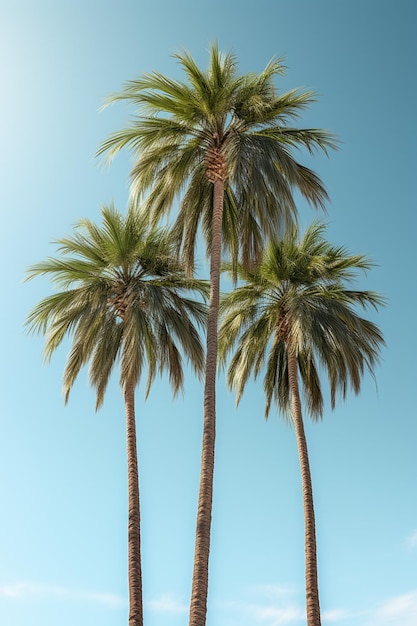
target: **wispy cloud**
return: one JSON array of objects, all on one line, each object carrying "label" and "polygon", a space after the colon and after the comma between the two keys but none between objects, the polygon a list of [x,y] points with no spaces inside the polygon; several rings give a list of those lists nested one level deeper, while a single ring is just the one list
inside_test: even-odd
[{"label": "wispy cloud", "polygon": [[406,546],[408,550],[412,550],[417,549],[417,529],[416,529],[410,533],[406,539]]},{"label": "wispy cloud", "polygon": [[337,623],[345,621],[350,620],[349,624],[355,618],[360,617],[367,614],[367,612],[359,611],[361,612],[356,612],[344,609],[332,609],[323,611],[321,616],[323,623]]},{"label": "wispy cloud", "polygon": [[[246,599],[242,602],[232,600],[221,604],[222,608],[228,612],[231,619],[230,623],[236,624],[249,622],[255,626],[297,626],[305,622],[304,597],[299,598],[296,590],[286,585],[260,585],[252,588],[246,595]],[[357,623],[366,626],[416,626],[417,604],[417,588],[406,593],[393,596],[378,606],[359,611],[337,608],[323,611],[322,616],[323,623],[340,625]],[[96,603],[116,610],[127,607],[127,599],[115,593],[76,589],[52,584],[22,581],[13,583],[0,585],[0,600],[21,601],[29,601],[33,599],[41,599],[60,598],[65,601],[84,601]],[[151,611],[168,614],[182,614],[188,612],[188,604],[172,593],[166,593],[145,602],[146,608]],[[220,603],[215,604],[220,608]]]},{"label": "wispy cloud", "polygon": [[[293,624],[305,624],[306,618],[304,599],[304,593],[301,599],[296,589],[283,585],[265,585],[254,589],[264,595],[263,602],[259,599],[258,603],[246,604],[245,609],[246,615],[250,614],[252,618],[252,623],[268,626],[285,626]],[[336,624],[351,620],[360,614],[344,609],[338,608],[322,612],[322,623]]]},{"label": "wispy cloud", "polygon": [[298,601],[296,595],[296,590],[287,585],[271,584],[264,585],[254,585],[246,594],[246,600],[242,602],[238,601],[229,601],[222,604],[223,608],[227,609],[231,615],[236,617],[229,623],[245,623],[258,624],[261,626],[285,626],[298,623],[305,620],[305,611],[302,605]]},{"label": "wispy cloud", "polygon": [[253,586],[251,590],[254,594],[271,598],[284,597],[291,596],[295,594],[297,590],[289,585],[279,584],[265,584],[261,585],[257,585]]},{"label": "wispy cloud", "polygon": [[188,611],[188,605],[171,593],[164,593],[158,597],[153,599],[146,602],[146,607],[151,610],[156,612],[169,613],[184,613]]},{"label": "wispy cloud", "polygon": [[417,588],[407,593],[395,596],[389,599],[372,612],[370,619],[367,623],[367,626],[416,626],[417,612]]},{"label": "wispy cloud", "polygon": [[[298,626],[305,623],[304,594],[300,598],[296,589],[283,585],[257,585],[246,592],[244,601],[230,600],[226,602],[215,602],[216,608],[228,614],[227,623],[232,624],[250,623],[254,626]],[[341,626],[357,624],[363,626],[416,626],[417,604],[417,589],[410,592],[392,597],[377,607],[360,610],[352,610],[341,608],[328,609],[322,612],[322,623]],[[145,603],[149,610],[162,613],[178,614],[187,612],[188,605],[173,594],[167,593]]]},{"label": "wispy cloud", "polygon": [[[304,593],[300,596],[296,589],[287,585],[262,585],[253,589],[263,595],[263,603],[248,605],[247,608],[251,611],[255,622],[266,624],[268,626],[278,626],[296,623],[305,623],[306,618]],[[341,608],[322,611],[322,623],[337,624],[363,615],[363,612],[359,613]]]},{"label": "wispy cloud", "polygon": [[297,622],[305,618],[305,613],[303,609],[295,604],[289,604],[280,607],[276,606],[264,606],[252,604],[246,606],[246,612],[251,615],[254,621],[260,623],[268,624],[268,626],[283,626]]},{"label": "wispy cloud", "polygon": [[[263,585],[254,587],[245,593],[245,600],[222,603],[222,608],[228,612],[229,618],[227,623],[233,626],[240,624],[251,624],[251,626],[300,626],[306,622],[304,594],[298,593],[296,589],[281,585]],[[339,607],[323,610],[322,615],[322,623],[334,626],[416,626],[417,606],[417,589],[404,594],[394,596],[374,607],[358,608],[345,608]]]},{"label": "wispy cloud", "polygon": [[113,608],[123,608],[127,606],[127,599],[122,596],[113,593],[107,592],[93,592],[89,592],[81,593],[80,597],[90,601],[95,601]]},{"label": "wispy cloud", "polygon": [[0,598],[8,598],[16,600],[29,600],[33,598],[44,598],[59,597],[73,601],[73,600],[88,601],[102,604],[114,609],[125,607],[127,603],[125,598],[114,593],[79,590],[62,586],[43,583],[38,583],[23,581],[9,584],[0,585]]},{"label": "wispy cloud", "polygon": [[324,611],[321,616],[323,622],[338,622],[348,618],[350,616],[349,612],[344,610],[338,609],[333,610]]}]

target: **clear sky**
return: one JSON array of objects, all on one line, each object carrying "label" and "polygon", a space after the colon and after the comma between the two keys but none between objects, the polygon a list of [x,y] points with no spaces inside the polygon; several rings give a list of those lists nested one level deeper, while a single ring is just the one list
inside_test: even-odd
[{"label": "clear sky", "polygon": [[[415,626],[417,622],[417,507],[416,330],[416,176],[417,112],[416,47],[417,4],[412,0],[293,0],[211,0],[117,0],[0,0],[0,187],[2,278],[1,334],[0,539],[0,623],[4,626],[121,626],[127,623],[126,474],[124,408],[115,376],[99,414],[94,412],[94,396],[82,371],[67,407],[62,404],[61,381],[68,345],[57,353],[48,367],[42,363],[42,338],[27,336],[22,325],[30,308],[51,290],[46,281],[23,282],[26,267],[55,252],[50,240],[66,235],[80,217],[99,218],[101,203],[112,201],[124,212],[128,193],[129,157],[121,154],[110,169],[99,167],[93,156],[102,139],[128,122],[129,108],[120,105],[98,112],[104,98],[128,80],[154,69],[179,78],[179,69],[171,54],[185,46],[204,67],[209,43],[217,39],[221,50],[234,50],[242,72],[260,71],[273,56],[284,55],[289,72],[276,87],[285,90],[297,87],[313,88],[319,96],[300,123],[305,126],[330,128],[342,140],[341,149],[329,157],[299,158],[322,176],[331,197],[327,215],[329,241],[345,245],[353,253],[368,254],[378,265],[357,285],[384,293],[390,304],[372,318],[382,329],[388,343],[374,381],[367,375],[360,397],[351,396],[332,413],[328,406],[322,423],[307,425],[317,520],[319,574],[323,622],[337,626]],[[208,626],[301,626],[304,622],[304,558],[301,489],[294,433],[274,410],[265,423],[261,384],[248,386],[238,411],[221,375],[218,385],[218,429],[210,575]],[[142,387],[137,394],[138,439],[142,508],[144,598],[146,626],[186,625],[191,580],[202,424],[202,387],[190,374],[184,397],[173,401],[166,380],[156,381],[146,404]],[[315,212],[300,201],[302,224],[311,222]]]}]

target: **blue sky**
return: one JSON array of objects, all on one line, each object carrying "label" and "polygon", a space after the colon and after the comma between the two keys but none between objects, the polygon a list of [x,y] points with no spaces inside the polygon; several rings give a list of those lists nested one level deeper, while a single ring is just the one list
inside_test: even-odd
[{"label": "blue sky", "polygon": [[[417,8],[413,1],[345,0],[262,0],[256,4],[237,0],[117,1],[0,0],[0,172],[1,241],[3,296],[0,327],[2,349],[0,467],[0,622],[6,626],[119,626],[127,622],[126,545],[126,468],[124,409],[115,376],[102,409],[96,414],[85,371],[80,375],[67,407],[62,406],[61,383],[68,345],[58,352],[48,367],[42,363],[42,338],[27,336],[22,325],[30,308],[51,289],[45,281],[23,282],[26,267],[54,252],[51,240],[66,235],[80,217],[99,218],[101,203],[112,201],[124,212],[128,193],[129,155],[118,156],[111,168],[99,167],[93,156],[102,139],[125,124],[130,110],[122,105],[98,112],[104,98],[130,79],[153,69],[179,78],[173,52],[185,47],[205,66],[209,43],[217,38],[220,49],[235,51],[242,72],[260,71],[272,57],[283,55],[289,70],[277,87],[315,89],[318,101],[303,115],[303,126],[330,128],[342,140],[341,149],[329,157],[299,157],[323,178],[331,198],[327,215],[329,241],[370,256],[378,265],[357,285],[384,293],[390,304],[371,318],[380,325],[388,342],[374,380],[365,376],[362,394],[326,411],[322,424],[307,424],[317,521],[319,574],[323,623],[339,626],[415,626],[417,611],[417,424],[414,392],[417,381],[415,323],[417,85],[415,69]],[[304,622],[304,560],[301,490],[294,433],[274,411],[265,423],[261,385],[250,383],[238,409],[221,376],[218,385],[218,427],[209,601],[208,626],[301,626]],[[172,401],[166,380],[156,381],[146,404],[142,386],[137,393],[138,444],[141,482],[144,592],[146,626],[185,625],[190,594],[202,423],[202,386],[189,374],[184,397]],[[308,225],[315,213],[300,200],[301,222]]]}]

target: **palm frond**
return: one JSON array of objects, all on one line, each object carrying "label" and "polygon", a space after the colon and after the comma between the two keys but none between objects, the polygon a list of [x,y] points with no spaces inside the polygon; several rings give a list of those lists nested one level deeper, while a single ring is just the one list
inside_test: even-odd
[{"label": "palm frond", "polygon": [[[370,306],[377,310],[385,301],[381,295],[371,291],[346,289],[346,283],[352,281],[357,270],[367,270],[372,264],[368,258],[360,255],[350,255],[345,248],[333,246],[324,239],[325,226],[315,221],[300,239],[295,225],[282,240],[274,239],[265,250],[261,263],[251,271],[238,265],[238,276],[242,283],[232,292],[223,297],[220,307],[221,323],[219,334],[220,363],[224,366],[231,355],[226,382],[236,391],[238,402],[251,373],[256,379],[264,370],[264,386],[267,417],[273,400],[282,412],[288,416],[291,407],[288,374],[287,351],[296,354],[300,378],[309,415],[315,420],[322,416],[324,403],[319,376],[321,368],[328,376],[331,405],[334,409],[338,393],[344,399],[349,390],[359,393],[364,372],[368,371],[372,376],[384,343],[383,335],[375,324],[359,315],[358,308],[366,309]],[[233,263],[223,265],[225,271],[233,271]]]},{"label": "palm frond", "polygon": [[[97,408],[101,405],[114,364],[120,363],[120,385],[138,384],[145,367],[148,375],[147,393],[157,373],[167,371],[176,394],[183,384],[182,353],[200,376],[204,362],[204,351],[199,332],[206,324],[207,308],[204,301],[208,293],[208,283],[188,276],[175,251],[176,244],[173,234],[166,229],[152,227],[142,213],[131,208],[124,217],[111,206],[103,206],[101,226],[83,219],[75,226],[74,235],[56,241],[60,255],[31,266],[28,271],[29,279],[46,274],[62,290],[41,300],[28,315],[27,324],[28,330],[46,335],[45,357],[48,361],[67,335],[73,340],[64,374],[64,397],[66,402],[71,389],[82,367],[89,364],[89,377],[97,397]],[[194,300],[187,295],[193,292],[200,299]],[[159,344],[164,335],[164,345]]]},{"label": "palm frond", "polygon": [[128,148],[135,161],[130,175],[132,203],[143,206],[154,225],[169,214],[174,203],[179,199],[181,208],[175,230],[189,268],[193,266],[198,227],[206,241],[208,255],[211,248],[211,213],[212,183],[209,178],[209,162],[214,150],[224,162],[224,186],[225,194],[223,228],[224,254],[232,258],[236,267],[239,258],[247,267],[259,261],[263,240],[282,233],[297,220],[297,210],[292,196],[297,188],[314,208],[324,209],[328,200],[326,189],[317,174],[297,161],[293,151],[300,149],[326,152],[337,147],[337,140],[329,131],[311,128],[295,128],[291,125],[315,99],[314,92],[297,89],[278,95],[274,82],[286,70],[281,59],[272,59],[261,73],[239,74],[236,57],[231,53],[221,54],[216,43],[211,46],[209,64],[206,70],[201,69],[187,50],[175,55],[184,73],[184,81],[174,80],[154,71],[125,84],[120,93],[111,95],[110,101],[126,100],[134,106],[136,115],[128,127],[110,136],[100,147],[97,154],[112,159],[121,149]]}]

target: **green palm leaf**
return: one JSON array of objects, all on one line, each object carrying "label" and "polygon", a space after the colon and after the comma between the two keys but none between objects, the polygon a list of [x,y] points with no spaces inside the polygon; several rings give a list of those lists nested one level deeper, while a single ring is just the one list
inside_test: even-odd
[{"label": "green palm leaf", "polygon": [[[288,122],[299,119],[301,113],[315,100],[314,92],[294,89],[286,93],[278,93],[273,82],[286,71],[281,59],[273,59],[260,74],[239,75],[236,58],[232,53],[222,54],[215,43],[211,48],[209,68],[202,71],[187,51],[175,55],[185,75],[185,82],[171,79],[155,71],[126,83],[122,91],[109,97],[107,104],[125,99],[136,107],[130,126],[105,139],[96,154],[111,160],[121,149],[128,148],[132,153],[135,161],[131,174],[133,200],[142,205],[154,223],[171,210],[173,202],[180,197],[185,212],[199,212],[199,218],[187,221],[188,229],[176,228],[185,259],[191,267],[193,259],[188,239],[196,240],[195,231],[205,223],[210,224],[210,185],[186,195],[185,190],[199,187],[206,172],[208,154],[216,148],[225,160],[227,185],[237,202],[225,206],[225,214],[232,210],[236,243],[231,243],[232,234],[229,230],[227,251],[235,256],[242,250],[245,265],[261,255],[260,245],[249,246],[253,229],[256,237],[268,236],[289,224],[296,218],[296,209],[291,195],[296,187],[314,207],[324,207],[327,197],[323,184],[315,174],[296,160],[293,149],[305,148],[310,152],[321,149],[324,153],[337,147],[337,139],[327,130],[289,127]],[[151,192],[144,205],[143,200],[147,188]],[[179,214],[180,225],[185,219]],[[231,221],[227,217],[224,226]]]}]

